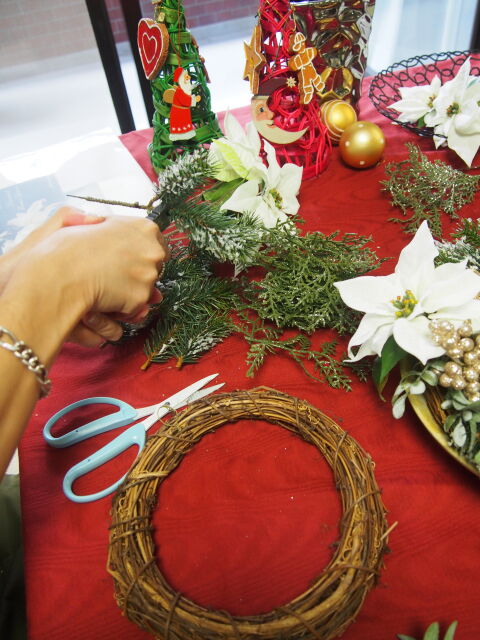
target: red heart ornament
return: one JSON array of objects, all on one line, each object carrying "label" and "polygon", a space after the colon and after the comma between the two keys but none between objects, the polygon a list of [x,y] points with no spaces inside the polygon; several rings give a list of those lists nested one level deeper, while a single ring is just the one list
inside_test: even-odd
[{"label": "red heart ornament", "polygon": [[162,23],[158,23],[151,19],[144,18],[139,21],[137,35],[137,42],[144,71],[147,79],[151,79],[155,77],[164,64],[168,53],[169,39],[169,34],[166,26]]}]

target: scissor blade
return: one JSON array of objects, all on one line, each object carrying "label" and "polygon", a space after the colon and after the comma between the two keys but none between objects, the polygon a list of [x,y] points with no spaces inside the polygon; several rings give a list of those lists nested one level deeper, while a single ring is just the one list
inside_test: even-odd
[{"label": "scissor blade", "polygon": [[224,386],[224,382],[216,385],[195,391],[190,396],[179,399],[175,402],[166,406],[165,404],[159,405],[152,415],[151,415],[145,420],[143,422],[146,432],[160,419],[169,412],[176,410],[208,395],[214,392]]},{"label": "scissor blade", "polygon": [[172,405],[172,409],[176,409],[193,402],[197,400],[207,396],[224,386],[225,383],[221,383],[216,385],[202,389],[193,393],[185,400],[173,406]]},{"label": "scissor blade", "polygon": [[155,422],[171,411],[176,410],[197,400],[207,396],[225,385],[223,383],[198,390],[192,393],[187,397],[180,398],[176,401],[165,406],[164,404],[158,406],[156,411],[146,424],[146,431],[151,427],[150,421],[155,419]]},{"label": "scissor blade", "polygon": [[209,382],[219,375],[215,373],[195,382],[161,402],[157,406],[156,413],[159,418],[169,412],[172,408],[176,408],[185,404],[192,395],[197,392]]}]

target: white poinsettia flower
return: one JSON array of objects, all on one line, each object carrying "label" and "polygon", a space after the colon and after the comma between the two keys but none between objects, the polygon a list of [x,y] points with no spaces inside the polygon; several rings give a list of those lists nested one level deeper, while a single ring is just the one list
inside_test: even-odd
[{"label": "white poinsettia flower", "polygon": [[268,167],[264,167],[262,179],[254,178],[248,180],[239,186],[228,200],[222,205],[221,210],[229,210],[241,213],[249,213],[257,220],[267,228],[273,228],[280,222],[285,221],[289,215],[295,215],[299,208],[297,197],[300,187],[302,175],[302,168],[289,162],[280,167],[276,158],[275,149],[265,140],[264,147],[267,157]]},{"label": "white poinsettia flower", "polygon": [[443,85],[433,103],[435,110],[430,117],[425,118],[426,124],[434,128],[434,141],[437,148],[445,144],[457,153],[467,165],[471,166],[472,161],[480,145],[480,82],[470,75],[470,60],[467,58],[454,78]]},{"label": "white poinsettia flower", "polygon": [[428,85],[405,87],[401,87],[399,91],[402,99],[390,105],[390,108],[397,110],[400,114],[397,119],[399,122],[406,123],[406,122],[415,123],[422,118],[434,110],[433,103],[439,92],[441,85],[440,77],[436,75]]},{"label": "white poinsettia flower", "polygon": [[258,132],[249,122],[245,131],[238,121],[231,113],[227,112],[224,122],[225,137],[212,141],[209,152],[210,163],[216,167],[215,177],[219,180],[226,182],[239,178],[249,179],[254,178],[261,179],[266,171],[260,156],[261,141]]},{"label": "white poinsettia flower", "polygon": [[[435,268],[434,259],[439,253],[425,220],[419,228],[413,239],[401,252],[394,273],[387,276],[364,276],[335,283],[344,302],[349,306],[365,314],[348,345],[350,361],[357,361],[366,356],[373,355],[380,356],[385,342],[392,335],[399,346],[424,364],[430,359],[443,355],[446,351],[434,342],[429,327],[430,321],[437,318],[448,319],[456,325],[470,318],[475,332],[480,330],[480,300],[475,299],[480,291],[480,276],[466,266],[466,261],[458,263],[447,263]],[[351,349],[360,347],[355,355]]]}]

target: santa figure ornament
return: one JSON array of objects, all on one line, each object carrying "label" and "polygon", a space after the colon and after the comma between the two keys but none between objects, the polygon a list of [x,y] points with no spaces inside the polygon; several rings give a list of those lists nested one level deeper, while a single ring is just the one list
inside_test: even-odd
[{"label": "santa figure ornament", "polygon": [[169,139],[173,141],[180,140],[187,140],[195,137],[196,133],[191,117],[191,107],[195,106],[202,98],[198,95],[193,95],[192,92],[193,87],[189,73],[184,68],[178,67],[174,73],[173,79],[177,86],[174,90],[169,89],[165,92],[164,97],[165,102],[171,102],[172,106],[170,112],[170,130]]},{"label": "santa figure ornament", "polygon": [[251,113],[253,122],[260,135],[274,146],[279,164],[292,163],[303,167],[303,178],[317,176],[327,167],[331,152],[331,145],[326,128],[320,117],[320,106],[318,94],[324,87],[323,78],[317,72],[313,64],[317,50],[308,44],[303,34],[297,31],[289,0],[261,0],[258,12],[259,22],[254,28],[250,44],[245,46],[246,58],[244,78],[249,80],[252,93]]},{"label": "santa figure ornament", "polygon": [[153,169],[158,174],[184,153],[190,153],[204,146],[222,135],[215,113],[211,110],[211,100],[208,86],[209,80],[203,57],[201,56],[195,39],[186,26],[182,0],[151,0],[154,7],[154,19],[142,19],[139,24],[137,40],[141,59],[145,74],[151,84],[154,112],[152,121],[153,129],[153,138],[148,147]]}]

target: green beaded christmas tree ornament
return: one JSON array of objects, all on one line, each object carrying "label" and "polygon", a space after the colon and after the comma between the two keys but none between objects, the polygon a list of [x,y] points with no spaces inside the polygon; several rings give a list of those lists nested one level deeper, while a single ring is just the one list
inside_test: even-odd
[{"label": "green beaded christmas tree ornament", "polygon": [[138,29],[138,46],[146,77],[150,80],[155,111],[153,118],[154,137],[148,149],[154,171],[159,173],[183,153],[192,151],[223,135],[220,129],[216,116],[212,111],[210,93],[207,85],[209,77],[195,39],[186,27],[183,5],[180,0],[151,0],[154,7],[154,19],[141,19]]}]

